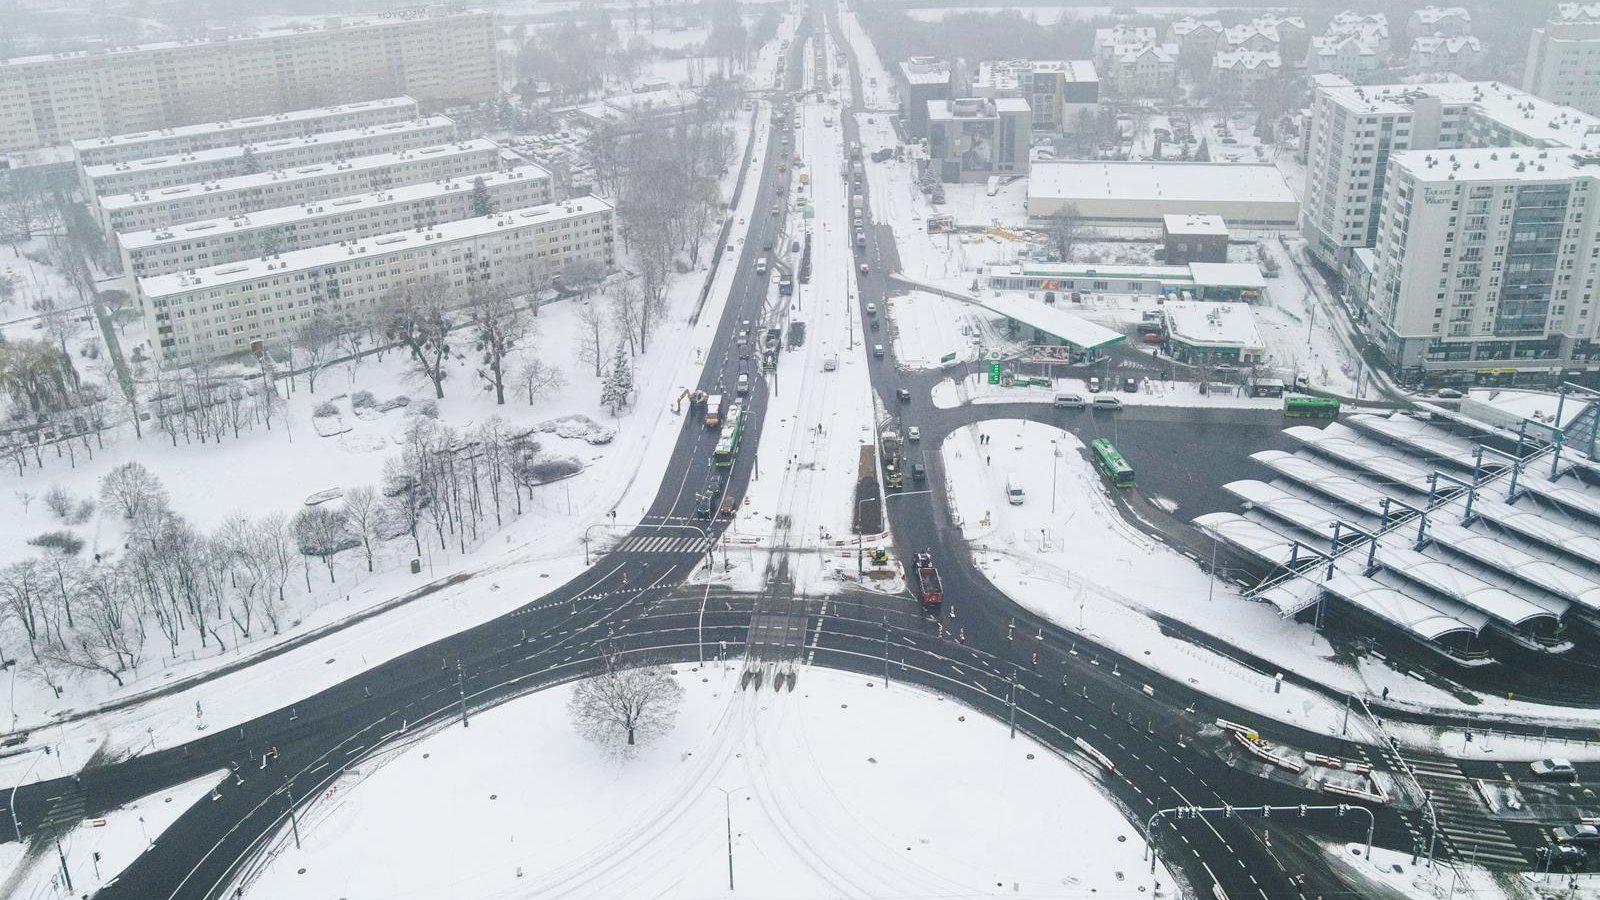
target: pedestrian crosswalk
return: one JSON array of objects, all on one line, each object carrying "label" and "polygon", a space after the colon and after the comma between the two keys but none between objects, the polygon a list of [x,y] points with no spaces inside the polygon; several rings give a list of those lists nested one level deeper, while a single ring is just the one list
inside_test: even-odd
[{"label": "pedestrian crosswalk", "polygon": [[1501,824],[1490,817],[1473,781],[1452,760],[1436,758],[1408,758],[1418,782],[1430,793],[1439,819],[1439,840],[1445,844],[1452,859],[1461,862],[1472,862],[1493,869],[1526,869],[1530,860],[1511,839]]},{"label": "pedestrian crosswalk", "polygon": [[614,552],[629,553],[698,553],[705,552],[709,545],[706,539],[698,536],[670,536],[647,535],[643,536],[631,536],[625,539],[616,547]]},{"label": "pedestrian crosswalk", "polygon": [[48,808],[40,824],[41,829],[67,828],[75,825],[84,818],[85,804],[85,793],[79,788],[73,787],[64,791],[62,795],[48,798]]}]

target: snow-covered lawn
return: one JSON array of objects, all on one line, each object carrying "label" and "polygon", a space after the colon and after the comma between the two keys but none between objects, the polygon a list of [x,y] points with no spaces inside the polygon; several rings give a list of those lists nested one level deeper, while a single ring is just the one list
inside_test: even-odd
[{"label": "snow-covered lawn", "polygon": [[[687,696],[674,731],[629,763],[608,762],[574,733],[566,714],[567,686],[532,695],[473,718],[470,729],[450,728],[414,746],[366,763],[300,819],[304,851],[278,840],[278,855],[245,897],[405,896],[417,900],[488,896],[633,897],[1005,896],[1009,897],[1136,896],[1152,885],[1138,828],[1098,793],[1092,777],[1024,737],[1010,741],[1006,729],[963,706],[913,688],[828,670],[804,669],[794,692],[738,691],[737,663],[721,668],[677,670]],[[728,832],[731,818],[734,891],[729,891]],[[1169,891],[1173,880],[1163,869],[1156,876]]]}]

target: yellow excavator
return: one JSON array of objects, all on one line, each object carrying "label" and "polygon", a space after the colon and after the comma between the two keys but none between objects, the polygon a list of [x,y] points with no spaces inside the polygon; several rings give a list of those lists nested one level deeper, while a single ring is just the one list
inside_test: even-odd
[{"label": "yellow excavator", "polygon": [[689,400],[691,408],[697,408],[705,405],[707,398],[706,392],[694,389],[684,388],[676,400],[673,411],[675,415],[681,414],[682,404],[685,399]]}]

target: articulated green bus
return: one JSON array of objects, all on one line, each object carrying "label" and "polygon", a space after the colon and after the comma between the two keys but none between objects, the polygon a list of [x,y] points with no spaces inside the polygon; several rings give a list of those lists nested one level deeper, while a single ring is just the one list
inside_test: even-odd
[{"label": "articulated green bus", "polygon": [[1102,438],[1098,438],[1091,441],[1090,447],[1102,472],[1115,487],[1128,488],[1133,486],[1135,474],[1133,469],[1109,440]]},{"label": "articulated green bus", "polygon": [[1330,398],[1301,395],[1285,395],[1283,409],[1285,417],[1325,418],[1332,419],[1337,417],[1340,411],[1340,401],[1336,398]]},{"label": "articulated green bus", "polygon": [[742,435],[743,421],[744,415],[741,403],[736,402],[730,405],[724,417],[720,437],[713,454],[713,463],[715,467],[732,468]]}]

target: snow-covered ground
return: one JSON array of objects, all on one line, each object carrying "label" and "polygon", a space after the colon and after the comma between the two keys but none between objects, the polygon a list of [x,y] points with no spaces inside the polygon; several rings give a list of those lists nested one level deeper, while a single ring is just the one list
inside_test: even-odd
[{"label": "snow-covered ground", "polygon": [[[1029,739],[1010,740],[1003,726],[939,696],[865,677],[816,669],[802,670],[794,692],[739,691],[737,663],[677,672],[688,694],[673,732],[626,764],[606,760],[575,734],[565,714],[568,687],[538,693],[473,718],[471,729],[452,728],[363,764],[300,818],[304,850],[278,840],[277,856],[243,896],[456,898],[466,896],[656,897],[981,896],[1034,897],[1147,895],[1152,883],[1138,827],[1098,793],[1085,760],[1066,763]],[[730,829],[735,890],[728,889]],[[1168,891],[1173,881],[1164,868],[1155,875]]]},{"label": "snow-covered ground", "polygon": [[[62,753],[31,777],[54,776],[79,767],[103,742],[125,753],[175,745],[194,737],[196,701],[203,701],[205,726],[224,727],[285,705],[405,651],[531,601],[582,570],[581,540],[586,528],[616,509],[619,523],[637,521],[657,492],[682,422],[672,403],[683,387],[696,381],[736,272],[721,266],[698,325],[688,322],[705,274],[697,271],[676,278],[670,288],[670,310],[649,352],[635,361],[638,395],[632,408],[613,422],[598,407],[598,387],[574,361],[557,356],[573,348],[571,305],[557,304],[544,309],[539,349],[568,372],[568,390],[532,409],[513,397],[501,408],[479,393],[467,368],[448,381],[440,419],[462,428],[493,414],[540,422],[569,405],[618,429],[616,439],[604,448],[584,450],[585,473],[547,487],[527,515],[460,553],[456,545],[429,551],[421,578],[394,568],[369,577],[352,554],[339,569],[339,583],[294,596],[283,638],[295,636],[451,575],[472,571],[475,577],[326,639],[194,689],[132,708],[36,733],[31,746],[54,745]],[[208,526],[236,509],[293,511],[314,490],[375,482],[392,447],[393,426],[406,415],[398,410],[372,422],[357,419],[343,400],[340,409],[350,433],[323,439],[310,427],[310,406],[348,388],[342,368],[324,373],[315,399],[302,389],[290,401],[291,429],[260,430],[216,445],[173,447],[163,435],[147,433],[142,442],[120,433],[108,437],[107,450],[75,469],[49,459],[42,479],[34,468],[20,481],[13,470],[2,474],[0,537],[13,555],[27,549],[20,539],[50,523],[36,498],[26,512],[16,490],[25,489],[37,497],[55,483],[81,497],[92,496],[95,478],[114,461],[135,457],[163,477],[176,511]],[[8,670],[13,725],[18,730],[41,726],[63,713],[93,709],[100,701],[133,695],[236,659],[240,649],[230,640],[226,655],[184,646],[179,659],[161,660],[156,652],[124,689],[113,691],[109,678],[71,680],[59,700],[21,664]],[[357,389],[371,381],[380,400],[400,389],[398,351],[382,364],[364,362],[355,373]],[[16,756],[0,762],[2,780],[19,781],[30,760]],[[732,214],[747,222],[762,199],[749,190]],[[753,164],[767,164],[764,129]],[[106,549],[117,551],[112,522],[105,525]],[[271,639],[258,637],[243,652],[263,650]],[[737,118],[742,147],[750,117]],[[762,56],[768,77],[779,56]],[[733,232],[742,243],[743,222]]]}]

